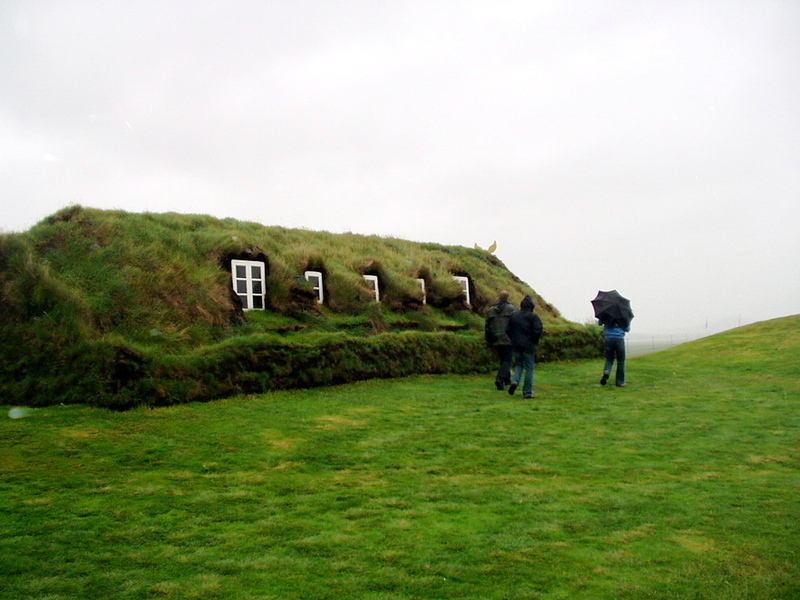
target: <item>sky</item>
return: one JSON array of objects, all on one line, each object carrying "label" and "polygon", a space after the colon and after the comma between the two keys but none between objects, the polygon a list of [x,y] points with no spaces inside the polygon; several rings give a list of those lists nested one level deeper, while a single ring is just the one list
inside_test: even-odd
[{"label": "sky", "polygon": [[66,206],[211,215],[292,228],[376,235],[467,247],[497,245],[495,256],[571,321],[590,322],[596,291],[615,289],[630,299],[635,313],[631,335],[695,337],[754,322],[800,313],[800,3],[795,0],[603,0],[384,0],[136,0],[2,0],[0,8],[0,233],[21,232]]}]

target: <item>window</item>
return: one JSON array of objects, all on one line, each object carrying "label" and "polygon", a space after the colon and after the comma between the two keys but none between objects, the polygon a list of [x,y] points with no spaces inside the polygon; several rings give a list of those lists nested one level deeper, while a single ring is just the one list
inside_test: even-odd
[{"label": "window", "polygon": [[306,271],[304,274],[306,280],[312,284],[313,288],[317,294],[317,302],[321,304],[324,300],[323,282],[322,273],[317,271]]},{"label": "window", "polygon": [[364,280],[367,282],[372,292],[375,301],[380,302],[380,294],[378,282],[378,276],[374,275],[363,275]]},{"label": "window", "polygon": [[422,292],[422,301],[423,305],[427,305],[426,290],[426,286],[425,279],[421,278],[417,278],[417,280],[421,288]]},{"label": "window", "polygon": [[238,260],[231,260],[232,281],[233,289],[241,301],[244,311],[254,309],[263,310],[265,307],[265,267],[264,263],[256,261]]},{"label": "window", "polygon": [[469,305],[471,304],[469,289],[469,278],[465,276],[453,276],[453,279],[457,281],[461,286],[466,300],[466,304]]}]

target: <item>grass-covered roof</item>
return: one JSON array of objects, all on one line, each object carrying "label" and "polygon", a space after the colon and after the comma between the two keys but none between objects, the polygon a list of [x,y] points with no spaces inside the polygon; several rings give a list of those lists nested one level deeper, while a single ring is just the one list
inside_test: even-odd
[{"label": "grass-covered roof", "polygon": [[[253,336],[259,336],[260,344],[318,343],[326,334],[360,338],[410,331],[427,333],[459,331],[461,336],[479,338],[485,313],[502,289],[510,292],[513,303],[530,294],[550,332],[585,332],[585,326],[568,323],[557,311],[491,253],[473,248],[414,242],[395,238],[291,229],[199,215],[130,213],[72,206],[44,220],[24,233],[0,235],[0,323],[5,339],[15,339],[1,353],[0,385],[14,383],[18,394],[37,387],[30,374],[44,377],[43,368],[53,361],[74,361],[76,349],[114,348],[109,365],[138,372],[119,375],[118,380],[141,379],[146,366],[204,352],[216,345],[253,345]],[[231,283],[231,260],[263,261],[266,272],[266,311],[244,311]],[[303,274],[310,270],[323,273],[326,300],[321,305]],[[364,275],[378,276],[381,302],[376,303]],[[468,277],[469,303],[453,275]],[[425,281],[425,297],[419,283]],[[103,370],[95,376],[109,377]]]}]

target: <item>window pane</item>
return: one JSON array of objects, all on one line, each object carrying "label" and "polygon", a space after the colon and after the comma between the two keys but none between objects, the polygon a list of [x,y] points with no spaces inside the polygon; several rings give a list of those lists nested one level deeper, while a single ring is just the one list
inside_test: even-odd
[{"label": "window pane", "polygon": [[454,279],[458,281],[461,287],[464,294],[466,303],[469,305],[471,302],[469,291],[469,281],[468,277],[464,276],[453,276]]},{"label": "window pane", "polygon": [[324,294],[323,289],[322,273],[317,271],[305,271],[304,274],[306,280],[312,285],[314,289],[317,293],[318,299],[318,303],[322,303]]},{"label": "window pane", "polygon": [[366,281],[370,288],[374,299],[378,302],[380,298],[379,293],[378,277],[374,275],[363,275],[364,280]]},{"label": "window pane", "polygon": [[266,268],[264,263],[259,261],[243,260],[235,259],[231,261],[232,277],[232,282],[234,291],[239,297],[245,310],[256,308],[263,310],[266,304],[265,296],[266,292],[266,284],[265,280]]}]

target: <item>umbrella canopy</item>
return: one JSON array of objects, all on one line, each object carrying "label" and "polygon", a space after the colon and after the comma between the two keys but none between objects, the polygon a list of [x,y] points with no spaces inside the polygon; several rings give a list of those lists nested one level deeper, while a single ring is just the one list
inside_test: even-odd
[{"label": "umbrella canopy", "polygon": [[614,320],[624,322],[625,326],[629,325],[634,315],[631,309],[630,301],[621,295],[615,290],[609,291],[598,291],[596,298],[591,301],[593,306],[596,318],[608,322]]}]

